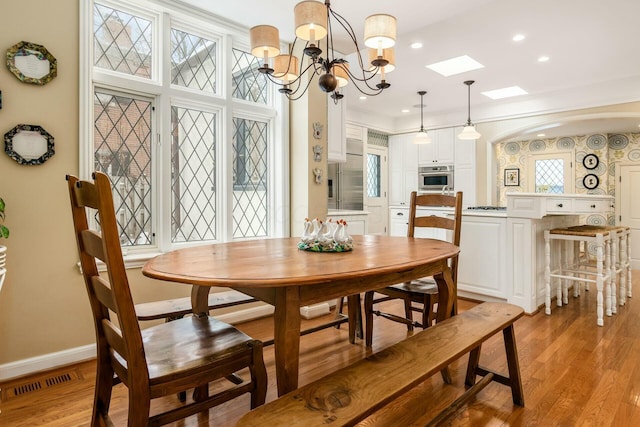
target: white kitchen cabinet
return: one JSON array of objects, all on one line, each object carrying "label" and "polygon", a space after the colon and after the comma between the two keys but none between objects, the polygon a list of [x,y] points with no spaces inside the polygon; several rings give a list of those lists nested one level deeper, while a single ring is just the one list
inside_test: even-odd
[{"label": "white kitchen cabinet", "polygon": [[418,146],[412,143],[413,134],[405,134],[401,135],[393,135],[389,137],[389,206],[408,206],[410,201],[410,195],[412,191],[417,191],[418,187],[418,164],[417,160]]},{"label": "white kitchen cabinet", "polygon": [[346,139],[353,139],[361,141],[366,141],[366,128],[348,123],[345,123],[345,133]]},{"label": "white kitchen cabinet", "polygon": [[327,107],[327,141],[328,147],[327,160],[330,162],[346,162],[346,140],[345,119],[346,97],[343,97],[337,104],[330,98],[328,98]]},{"label": "white kitchen cabinet", "polygon": [[454,190],[463,192],[463,208],[476,205],[477,196],[476,183],[476,140],[461,140],[456,137],[462,131],[462,127],[458,127],[454,129],[455,140],[454,161]]},{"label": "white kitchen cabinet", "polygon": [[424,166],[436,164],[454,164],[454,149],[455,139],[454,128],[445,128],[431,131],[427,131],[432,140],[431,144],[423,144],[419,145],[418,161],[419,165]]},{"label": "white kitchen cabinet", "polygon": [[503,300],[507,299],[507,247],[505,243],[507,235],[507,219],[505,213],[498,216],[464,214],[462,221],[458,270],[458,295],[466,296],[481,300],[492,300],[492,298]]},{"label": "white kitchen cabinet", "polygon": [[409,208],[390,208],[389,223],[390,221],[389,234],[391,236],[406,236],[407,234],[409,217],[408,216]]}]

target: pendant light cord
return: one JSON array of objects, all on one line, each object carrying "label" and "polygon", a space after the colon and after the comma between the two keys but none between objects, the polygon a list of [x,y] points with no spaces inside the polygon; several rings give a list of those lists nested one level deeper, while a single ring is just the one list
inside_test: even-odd
[{"label": "pendant light cord", "polygon": [[476,81],[470,80],[469,81],[465,81],[464,84],[467,85],[468,89],[468,120],[466,125],[468,126],[472,126],[472,124],[470,118],[470,86]]},{"label": "pendant light cord", "polygon": [[421,105],[420,103],[421,111],[421,125],[420,132],[424,132],[423,121],[423,106],[424,108],[423,98],[426,93],[426,91],[419,91],[418,93],[421,97]]}]

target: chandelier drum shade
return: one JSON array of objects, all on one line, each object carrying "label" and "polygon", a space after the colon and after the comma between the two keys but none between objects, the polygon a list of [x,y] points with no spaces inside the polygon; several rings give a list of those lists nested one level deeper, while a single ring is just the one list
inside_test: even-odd
[{"label": "chandelier drum shade", "polygon": [[[279,91],[292,100],[298,99],[305,94],[312,81],[318,76],[318,85],[322,91],[330,93],[335,102],[343,97],[339,90],[351,82],[359,92],[369,96],[376,96],[391,85],[386,80],[386,74],[395,69],[395,56],[393,50],[397,29],[396,18],[387,14],[372,15],[366,18],[364,30],[364,45],[370,48],[368,53],[369,63],[365,65],[354,30],[347,20],[333,10],[329,0],[323,1],[307,0],[297,4],[294,9],[295,31],[295,39],[287,53],[281,54],[279,47],[279,34],[277,28],[269,25],[259,25],[250,29],[251,53],[264,61],[258,70],[267,76],[269,80],[280,86]],[[358,64],[354,66],[336,55],[333,44],[333,32],[335,28],[342,29],[353,44]],[[296,44],[300,40],[305,42],[301,59],[294,55]]]},{"label": "chandelier drum shade", "polygon": [[461,140],[474,140],[480,138],[481,134],[477,131],[471,121],[470,116],[470,88],[474,81],[472,80],[468,80],[463,83],[468,86],[468,119],[462,131],[457,137]]},{"label": "chandelier drum shade", "polygon": [[425,91],[416,92],[420,95],[421,121],[420,131],[414,136],[413,141],[414,144],[428,144],[432,142],[432,141],[426,130],[424,129],[423,122],[423,109],[424,105],[423,100],[424,95],[428,92]]}]

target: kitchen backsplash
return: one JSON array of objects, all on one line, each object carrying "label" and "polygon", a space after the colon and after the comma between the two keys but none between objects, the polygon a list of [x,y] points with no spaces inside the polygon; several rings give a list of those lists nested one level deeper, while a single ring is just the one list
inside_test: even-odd
[{"label": "kitchen backsplash", "polygon": [[[631,161],[640,162],[640,133],[627,133],[623,134],[597,134],[582,136],[576,136],[501,143],[496,145],[496,152],[498,168],[497,182],[499,183],[499,202],[500,206],[506,206],[506,192],[529,192],[527,185],[527,156],[531,154],[550,154],[570,151],[575,153],[574,163],[575,167],[575,193],[582,194],[607,194],[615,196],[615,171],[616,163]],[[518,186],[504,186],[504,169],[516,168],[520,169]],[[584,187],[583,180],[584,176],[591,173],[598,176],[599,180],[598,186],[591,190]],[[613,223],[614,219],[611,214],[608,219],[598,215],[592,215],[584,219],[586,223],[593,224]],[[583,164],[583,158],[589,154],[595,154],[599,160],[598,166],[592,170],[586,169]]]}]

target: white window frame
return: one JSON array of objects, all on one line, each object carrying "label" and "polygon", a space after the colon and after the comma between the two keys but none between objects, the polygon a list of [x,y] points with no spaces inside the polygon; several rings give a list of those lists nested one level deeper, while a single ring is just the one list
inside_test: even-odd
[{"label": "white window frame", "polygon": [[[154,144],[151,161],[153,190],[152,199],[153,230],[156,234],[156,246],[126,247],[125,257],[128,267],[136,267],[156,254],[183,247],[213,242],[198,242],[171,243],[171,178],[167,170],[170,157],[171,105],[215,113],[217,122],[216,149],[216,184],[222,191],[216,202],[217,221],[215,242],[233,241],[232,196],[232,158],[233,116],[268,122],[271,148],[269,152],[269,193],[268,208],[270,213],[268,228],[270,237],[289,236],[289,173],[288,102],[276,92],[274,85],[268,84],[268,106],[232,98],[231,70],[233,65],[232,47],[249,52],[249,30],[211,14],[162,0],[101,0],[97,3],[152,20],[153,30],[152,74],[150,79],[135,77],[123,78],[119,73],[93,68],[93,18],[94,0],[78,0],[80,8],[79,115],[79,176],[88,180],[93,172],[94,150],[93,134],[94,130],[93,99],[96,87],[154,98],[155,109],[152,125]],[[216,94],[207,94],[170,84],[170,68],[164,66],[171,51],[170,27],[216,41]]]},{"label": "white window frame", "polygon": [[538,160],[552,160],[556,159],[563,160],[564,164],[564,175],[563,179],[564,193],[575,193],[575,168],[573,164],[574,163],[575,153],[572,151],[558,151],[560,152],[533,154],[527,155],[527,192],[536,193],[535,176],[536,176],[535,163]]}]

